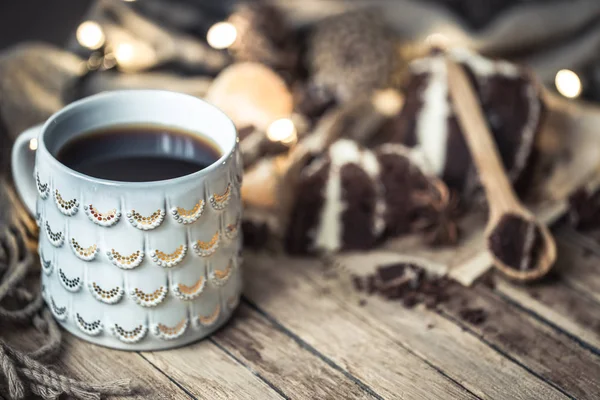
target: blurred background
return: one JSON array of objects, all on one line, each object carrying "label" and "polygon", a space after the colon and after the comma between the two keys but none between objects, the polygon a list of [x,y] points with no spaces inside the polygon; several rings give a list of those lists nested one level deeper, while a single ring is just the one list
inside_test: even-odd
[{"label": "blurred background", "polygon": [[24,0],[15,2],[7,1],[0,2],[0,50],[16,43],[32,40],[43,41],[59,46],[63,46],[67,43],[69,36],[73,34],[79,22],[92,3],[92,0],[54,0],[50,2],[43,2],[32,0]]}]

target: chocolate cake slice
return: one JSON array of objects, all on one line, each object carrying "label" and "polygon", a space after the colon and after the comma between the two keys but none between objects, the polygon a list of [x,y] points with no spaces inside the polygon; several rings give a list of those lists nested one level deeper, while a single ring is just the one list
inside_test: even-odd
[{"label": "chocolate cake slice", "polygon": [[328,252],[351,249],[366,249],[372,247],[384,230],[385,203],[383,196],[383,188],[379,180],[380,166],[374,153],[367,149],[362,148],[354,141],[343,139],[332,144],[324,154],[312,160],[302,171],[297,188],[297,198],[293,209],[287,237],[287,246],[289,251],[297,253],[313,252],[317,251]]},{"label": "chocolate cake slice", "polygon": [[430,168],[419,152],[398,144],[383,145],[373,151],[359,146],[356,142],[346,139],[342,139],[333,143],[326,152],[312,160],[302,171],[297,188],[297,196],[287,234],[287,249],[295,253],[318,252],[334,252],[342,250],[355,250],[372,248],[381,237],[410,232],[414,223],[428,204],[419,200],[432,192],[432,182],[425,172]]},{"label": "chocolate cake slice", "polygon": [[537,87],[526,71],[513,64],[503,61],[493,61],[465,49],[454,49],[445,54],[439,52],[413,62],[410,66],[410,77],[405,89],[405,106],[398,116],[391,122],[387,129],[392,141],[421,149],[431,164],[434,173],[445,181],[449,186],[465,193],[478,186],[474,165],[454,112],[449,95],[445,57],[450,57],[465,68],[471,80],[497,144],[502,159],[512,182],[516,182],[523,173],[530,157],[535,136],[541,126],[543,105]]}]

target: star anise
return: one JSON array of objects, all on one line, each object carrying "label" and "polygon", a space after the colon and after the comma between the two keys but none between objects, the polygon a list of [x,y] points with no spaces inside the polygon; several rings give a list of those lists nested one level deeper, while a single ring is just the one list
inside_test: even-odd
[{"label": "star anise", "polygon": [[459,231],[457,220],[460,215],[460,200],[458,195],[450,190],[442,180],[433,177],[427,190],[418,191],[413,194],[413,200],[417,205],[416,217],[413,221],[412,229],[416,231],[423,232],[425,241],[432,246],[445,246],[457,244],[459,237]]}]

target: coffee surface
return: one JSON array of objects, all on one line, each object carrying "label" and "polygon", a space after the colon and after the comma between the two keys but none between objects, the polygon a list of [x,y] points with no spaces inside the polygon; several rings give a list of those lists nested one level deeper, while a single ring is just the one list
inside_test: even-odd
[{"label": "coffee surface", "polygon": [[69,141],[58,150],[57,159],[66,166],[78,172],[92,177],[123,182],[144,182],[164,180],[180,177],[199,171],[209,166],[220,158],[221,154],[216,145],[209,140],[194,133],[174,128],[151,125],[123,125],[88,132]]}]

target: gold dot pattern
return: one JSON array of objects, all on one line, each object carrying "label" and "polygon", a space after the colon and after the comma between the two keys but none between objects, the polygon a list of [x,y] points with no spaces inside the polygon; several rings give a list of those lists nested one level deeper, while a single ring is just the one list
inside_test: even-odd
[{"label": "gold dot pattern", "polygon": [[205,204],[204,200],[201,200],[193,206],[189,211],[181,207],[174,207],[171,211],[172,215],[177,222],[185,224],[189,224],[195,222],[203,213]]},{"label": "gold dot pattern", "polygon": [[52,232],[52,231],[47,220],[45,226],[48,238],[52,245],[56,247],[60,247],[63,245],[64,241],[64,237],[62,232]]},{"label": "gold dot pattern", "polygon": [[219,304],[217,304],[214,310],[211,314],[207,316],[203,316],[199,315],[197,318],[198,323],[204,326],[209,326],[215,323],[217,320],[220,314],[221,309]]},{"label": "gold dot pattern", "polygon": [[181,245],[172,253],[166,253],[159,250],[154,250],[150,255],[153,261],[157,263],[160,266],[169,268],[175,266],[183,260],[187,253],[187,245]]},{"label": "gold dot pattern", "polygon": [[197,240],[194,244],[194,249],[199,255],[204,257],[212,255],[216,250],[218,246],[219,238],[219,232],[217,231],[212,237],[209,241],[205,242],[206,241]]},{"label": "gold dot pattern", "polygon": [[114,304],[121,300],[122,296],[123,296],[124,292],[122,288],[118,286],[113,288],[109,290],[105,290],[100,287],[96,282],[92,282],[89,286],[92,293],[96,299],[102,302],[109,304]]},{"label": "gold dot pattern", "polygon": [[113,225],[117,223],[121,217],[121,213],[115,208],[108,211],[104,213],[99,212],[92,204],[84,205],[84,209],[90,220],[98,225],[108,227]]},{"label": "gold dot pattern", "polygon": [[129,255],[123,255],[118,252],[114,249],[110,249],[112,250],[107,252],[107,256],[112,263],[116,266],[122,269],[132,269],[140,265],[143,260],[144,253],[139,250],[134,252]]},{"label": "gold dot pattern", "polygon": [[39,195],[44,200],[47,198],[50,192],[48,183],[42,183],[40,179],[39,174],[36,173],[36,183]]},{"label": "gold dot pattern", "polygon": [[180,292],[187,295],[191,295],[195,293],[204,286],[205,282],[205,281],[204,277],[201,277],[194,285],[190,286],[184,285],[186,284],[179,283],[177,287]]},{"label": "gold dot pattern", "polygon": [[81,259],[88,261],[94,259],[98,251],[98,246],[95,244],[85,248],[81,247],[73,237],[71,241],[72,248],[76,255]]},{"label": "gold dot pattern", "polygon": [[188,326],[188,319],[184,317],[184,319],[172,327],[159,323],[155,325],[153,329],[155,335],[165,340],[170,340],[175,339],[181,336],[186,330]]},{"label": "gold dot pattern", "polygon": [[145,217],[139,213],[132,209],[127,215],[128,219],[133,226],[137,228],[142,230],[146,230],[153,229],[159,226],[162,222],[164,218],[164,211],[159,209],[153,213],[149,216]]},{"label": "gold dot pattern", "polygon": [[136,288],[131,291],[131,295],[136,302],[140,305],[144,307],[152,307],[156,306],[162,302],[165,298],[167,293],[167,289],[165,286],[161,286],[152,293],[146,293],[138,288]]},{"label": "gold dot pattern", "polygon": [[210,202],[212,206],[215,210],[221,210],[225,208],[228,202],[231,192],[231,184],[228,184],[226,190],[221,194],[216,194],[211,195],[210,200]]},{"label": "gold dot pattern", "polygon": [[122,341],[128,343],[135,343],[142,339],[146,335],[147,329],[144,325],[140,325],[132,330],[126,330],[117,324],[116,323],[112,329],[114,334]]},{"label": "gold dot pattern", "polygon": [[198,297],[203,291],[206,283],[206,279],[204,277],[200,277],[197,282],[192,285],[188,286],[182,283],[178,283],[173,290],[176,296],[180,299],[186,301],[192,300]]},{"label": "gold dot pattern", "polygon": [[68,200],[64,200],[57,189],[55,191],[55,201],[60,211],[67,216],[71,216],[75,214],[78,210],[79,204],[77,200],[75,199]]},{"label": "gold dot pattern", "polygon": [[90,335],[94,336],[98,334],[102,331],[102,324],[100,320],[97,320],[89,323],[84,320],[78,312],[76,315],[77,324],[80,329],[84,332]]},{"label": "gold dot pattern", "polygon": [[214,273],[215,278],[219,279],[220,280],[227,279],[229,276],[231,272],[232,267],[231,260],[224,270],[215,270]]}]

